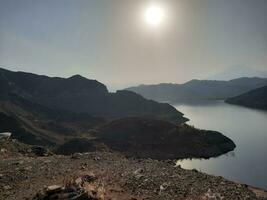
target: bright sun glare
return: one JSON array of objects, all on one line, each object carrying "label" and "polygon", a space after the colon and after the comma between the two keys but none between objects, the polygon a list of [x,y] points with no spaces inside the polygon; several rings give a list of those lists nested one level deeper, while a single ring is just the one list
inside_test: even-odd
[{"label": "bright sun glare", "polygon": [[164,17],[164,12],[162,8],[156,5],[151,5],[153,6],[148,7],[145,12],[145,19],[148,24],[149,25],[155,27],[161,24],[162,21]]}]

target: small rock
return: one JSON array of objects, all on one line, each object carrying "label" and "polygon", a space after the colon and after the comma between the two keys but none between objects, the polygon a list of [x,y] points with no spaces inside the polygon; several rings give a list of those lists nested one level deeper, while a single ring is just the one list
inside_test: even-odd
[{"label": "small rock", "polygon": [[100,157],[96,156],[98,157],[94,157],[95,162],[96,161],[100,160]]},{"label": "small rock", "polygon": [[9,190],[13,188],[12,187],[8,185],[7,185],[3,186],[4,191],[5,190]]},{"label": "small rock", "polygon": [[99,200],[99,198],[94,198],[97,196],[97,192],[95,190],[87,188],[87,190],[86,191],[83,185],[83,184],[87,176],[84,176],[77,178],[72,184],[65,187],[64,187],[60,185],[53,185],[49,186],[42,191],[36,194],[36,196],[32,199],[35,200],[41,200],[58,199],[58,200],[62,199],[83,200]]},{"label": "small rock", "polygon": [[141,168],[140,168],[136,170],[135,169],[134,174],[136,176],[133,176],[137,179],[139,179],[143,177],[142,173],[145,171]]},{"label": "small rock", "polygon": [[71,158],[74,159],[80,159],[81,158],[83,154],[81,153],[75,153],[71,155]]},{"label": "small rock", "polygon": [[16,165],[20,165],[24,163],[24,162],[25,161],[21,160],[14,163]]},{"label": "small rock", "polygon": [[6,153],[7,151],[7,149],[3,148],[1,148],[0,151],[2,153]]},{"label": "small rock", "polygon": [[135,169],[134,174],[139,174],[144,172],[145,171],[141,168],[140,168],[136,170]]},{"label": "small rock", "polygon": [[62,190],[63,187],[60,185],[50,185],[52,186],[48,186],[46,190],[48,193],[54,193]]},{"label": "small rock", "polygon": [[83,165],[79,168],[82,170],[86,169],[87,168]]},{"label": "small rock", "polygon": [[76,179],[75,182],[76,185],[82,185],[83,181],[81,177],[80,177]]},{"label": "small rock", "polygon": [[162,191],[167,190],[165,189],[169,186],[168,185],[167,183],[162,183],[164,184],[160,185],[160,191]]},{"label": "small rock", "polygon": [[45,160],[44,163],[51,163],[53,161],[49,160]]},{"label": "small rock", "polygon": [[31,171],[32,167],[33,166],[29,166],[24,168],[26,172],[27,171]]}]

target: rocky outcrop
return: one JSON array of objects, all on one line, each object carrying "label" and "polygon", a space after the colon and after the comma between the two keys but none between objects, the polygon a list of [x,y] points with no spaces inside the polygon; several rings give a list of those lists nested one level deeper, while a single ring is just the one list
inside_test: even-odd
[{"label": "rocky outcrop", "polygon": [[142,118],[125,118],[113,121],[99,128],[95,135],[98,139],[100,141],[113,150],[121,152],[127,156],[131,156],[145,158],[167,159],[190,158],[206,158],[218,156],[234,149],[236,145],[230,139],[218,132],[202,130],[197,129],[185,124],[177,126],[171,123],[164,121]]},{"label": "rocky outcrop", "polygon": [[56,200],[54,199],[61,200],[71,199],[74,200],[101,200],[101,198],[102,194],[98,194],[101,193],[94,186],[93,182],[95,181],[96,177],[91,174],[87,174],[89,175],[84,175],[71,180],[67,183],[64,184],[66,185],[53,185],[46,187],[41,191],[37,193],[33,200]]},{"label": "rocky outcrop", "polygon": [[41,146],[29,145],[22,143],[15,139],[0,139],[0,159],[12,157],[17,156],[37,157],[41,157],[50,156],[54,154],[47,148]]},{"label": "rocky outcrop", "polygon": [[233,150],[235,146],[234,142],[220,133],[215,131],[200,130],[185,124],[178,126],[165,121],[145,118],[141,118],[127,117],[129,118],[118,119],[97,128],[91,133],[93,137],[89,139],[84,137],[71,139],[59,146],[55,152],[58,154],[69,155],[78,152],[109,151],[116,151],[130,157],[143,158],[168,159],[195,158],[204,158],[215,157]]}]

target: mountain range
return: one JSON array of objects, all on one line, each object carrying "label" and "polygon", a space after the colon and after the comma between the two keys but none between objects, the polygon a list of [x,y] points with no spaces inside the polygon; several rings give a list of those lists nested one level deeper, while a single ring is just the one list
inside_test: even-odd
[{"label": "mountain range", "polygon": [[183,84],[164,83],[153,85],[142,85],[135,87],[126,88],[126,90],[135,92],[141,95],[146,98],[162,102],[170,102],[172,103],[181,102],[192,100],[222,99],[230,98],[260,87],[267,85],[267,78],[259,78],[256,77],[252,78],[240,78],[227,81],[203,80],[192,80]]},{"label": "mountain range", "polygon": [[41,105],[51,109],[61,110],[78,113],[85,113],[93,116],[110,118],[114,119],[124,117],[134,116],[151,117],[159,119],[162,119],[176,123],[180,123],[186,121],[182,113],[179,112],[173,107],[168,104],[160,103],[146,99],[136,93],[128,91],[118,91],[115,93],[109,93],[105,85],[95,80],[90,80],[78,75],[73,76],[69,78],[63,78],[43,76],[24,72],[14,72],[3,69],[0,69],[0,76],[1,90],[17,96],[24,99]]},{"label": "mountain range", "polygon": [[12,138],[17,139],[25,143],[49,147],[54,152],[60,154],[69,154],[77,152],[83,152],[103,150],[120,152],[128,156],[139,157],[146,158],[146,157],[162,159],[177,158],[190,158],[195,157],[202,158],[206,158],[223,154],[234,149],[235,145],[233,141],[220,133],[213,131],[200,130],[182,123],[188,120],[182,114],[169,104],[161,103],[146,99],[136,93],[128,91],[119,91],[115,93],[109,93],[105,85],[95,80],[90,80],[78,75],[73,76],[69,78],[48,77],[24,72],[13,72],[0,68],[0,132],[12,132]]},{"label": "mountain range", "polygon": [[261,70],[255,69],[251,67],[240,65],[236,66],[233,66],[221,72],[207,78],[209,80],[227,80],[236,79],[242,77],[251,77],[249,78],[256,77],[267,78],[267,70]]}]

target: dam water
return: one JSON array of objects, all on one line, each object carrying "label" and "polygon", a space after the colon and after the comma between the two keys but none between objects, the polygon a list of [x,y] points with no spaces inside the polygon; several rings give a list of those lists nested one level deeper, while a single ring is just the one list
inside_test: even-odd
[{"label": "dam water", "polygon": [[173,104],[175,108],[183,113],[190,121],[187,123],[197,128],[219,131],[234,141],[237,146],[235,150],[224,155],[214,158],[206,159],[178,160],[176,164],[180,164],[182,168],[189,169],[195,169],[210,174],[218,176],[222,176],[229,180],[246,184],[261,188],[267,190],[267,111],[264,111],[226,104],[222,101],[203,101],[199,102],[196,102]]}]

